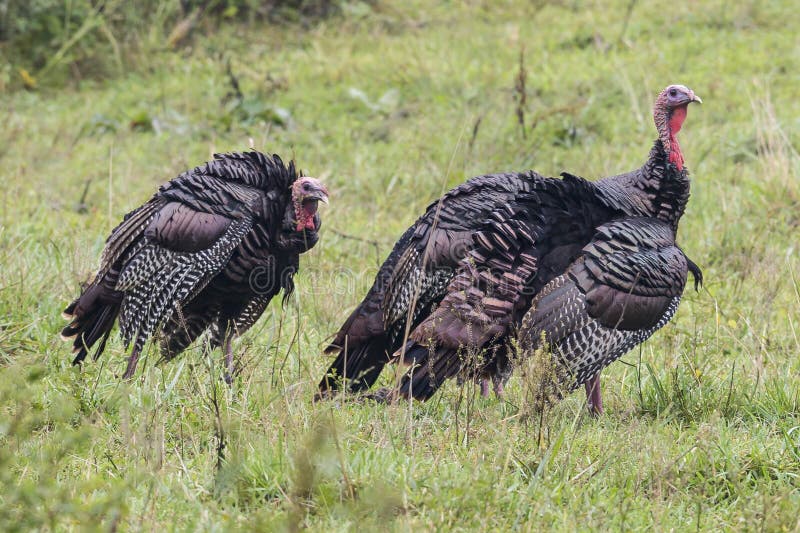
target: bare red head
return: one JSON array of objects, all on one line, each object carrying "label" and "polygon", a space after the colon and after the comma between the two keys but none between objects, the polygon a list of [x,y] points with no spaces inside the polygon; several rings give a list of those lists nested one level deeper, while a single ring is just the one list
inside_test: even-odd
[{"label": "bare red head", "polygon": [[315,219],[319,201],[326,203],[328,202],[328,191],[320,180],[310,177],[299,177],[292,185],[292,200],[296,221],[296,231],[302,231],[305,229],[312,230],[316,230]]},{"label": "bare red head", "polygon": [[671,162],[681,171],[684,165],[684,160],[676,135],[680,130],[687,114],[687,108],[690,103],[695,102],[702,103],[701,99],[690,89],[682,85],[670,85],[663,90],[656,99],[654,107],[654,120],[659,133],[659,136]]}]

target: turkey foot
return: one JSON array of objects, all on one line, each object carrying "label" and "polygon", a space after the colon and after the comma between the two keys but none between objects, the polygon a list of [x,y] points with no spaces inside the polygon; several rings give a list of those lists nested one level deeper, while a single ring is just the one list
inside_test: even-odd
[{"label": "turkey foot", "polygon": [[364,398],[374,401],[377,403],[388,404],[392,404],[397,402],[398,396],[396,389],[387,387],[383,387],[378,389],[371,393],[365,394]]}]

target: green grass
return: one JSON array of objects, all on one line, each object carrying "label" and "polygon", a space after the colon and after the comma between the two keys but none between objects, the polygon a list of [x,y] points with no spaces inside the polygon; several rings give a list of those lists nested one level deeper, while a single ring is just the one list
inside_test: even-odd
[{"label": "green grass", "polygon": [[[627,2],[507,2],[346,4],[344,14],[309,27],[225,26],[215,35],[194,34],[187,48],[139,59],[141,67],[119,77],[72,87],[0,94],[0,257],[0,530],[56,529],[152,530],[309,529],[472,529],[799,530],[800,494],[800,162],[799,13],[792,2],[636,2],[626,25]],[[655,94],[668,83],[686,83],[705,103],[691,109],[680,139],[693,179],[692,197],[678,237],[686,253],[705,270],[706,288],[688,291],[674,321],[602,375],[607,413],[596,421],[583,416],[583,394],[574,394],[542,417],[527,416],[524,385],[513,377],[505,400],[478,398],[474,389],[450,384],[428,404],[311,403],[316,384],[328,361],[320,349],[364,293],[395,239],[440,192],[478,173],[533,168],[552,176],[564,170],[594,178],[639,167],[655,136],[649,109]],[[293,158],[310,174],[324,178],[332,192],[319,245],[303,257],[296,295],[283,310],[276,300],[257,326],[236,344],[248,367],[231,389],[222,384],[219,353],[206,360],[197,346],[173,364],[157,366],[152,352],[131,385],[119,382],[126,354],[116,339],[99,362],[73,369],[67,346],[59,340],[60,311],[95,267],[106,236],[122,215],[148,198],[158,184],[222,151],[244,149],[253,146]],[[517,121],[515,84],[523,45],[527,73],[524,138]],[[225,66],[229,59],[246,101],[231,104]]]}]

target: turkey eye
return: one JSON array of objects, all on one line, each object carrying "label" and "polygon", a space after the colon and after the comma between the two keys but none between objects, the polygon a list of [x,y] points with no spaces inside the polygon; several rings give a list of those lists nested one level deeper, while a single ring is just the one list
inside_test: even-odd
[{"label": "turkey eye", "polygon": [[302,187],[304,191],[308,191],[309,189],[309,185],[308,183],[304,183]]},{"label": "turkey eye", "polygon": [[673,89],[670,90],[669,93],[670,96],[675,97],[677,94],[677,90],[673,88]]}]

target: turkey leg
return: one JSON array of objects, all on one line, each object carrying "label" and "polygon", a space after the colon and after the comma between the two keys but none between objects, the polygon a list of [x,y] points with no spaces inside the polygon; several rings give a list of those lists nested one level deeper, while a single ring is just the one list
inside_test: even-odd
[{"label": "turkey leg", "polygon": [[486,378],[481,378],[480,382],[481,396],[485,398],[488,398],[490,394],[489,387],[491,378],[492,383],[492,387],[496,397],[499,399],[502,399],[504,394],[504,386],[501,379],[497,376],[493,376],[492,378],[484,377]]},{"label": "turkey leg", "polygon": [[503,379],[499,376],[495,376],[493,379],[493,388],[495,395],[498,399],[503,399],[504,394],[504,390]]},{"label": "turkey leg", "polygon": [[481,396],[484,398],[488,398],[490,393],[489,390],[489,378],[481,378],[480,382]]},{"label": "turkey leg", "polygon": [[587,402],[590,412],[594,416],[600,416],[603,412],[600,384],[600,371],[585,383],[585,387],[587,398]]},{"label": "turkey leg", "polygon": [[233,336],[232,333],[226,333],[223,345],[223,349],[225,356],[225,371],[224,380],[230,386],[233,382],[233,373],[234,369],[232,341]]},{"label": "turkey leg", "polygon": [[128,380],[132,379],[136,369],[138,363],[138,359],[142,348],[135,346],[129,358],[126,370],[122,377],[124,380]]}]

